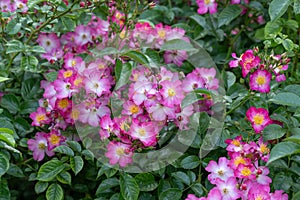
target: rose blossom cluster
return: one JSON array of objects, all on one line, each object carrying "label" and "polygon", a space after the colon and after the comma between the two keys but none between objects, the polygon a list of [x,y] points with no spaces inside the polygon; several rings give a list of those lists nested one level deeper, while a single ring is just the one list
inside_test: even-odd
[{"label": "rose blossom cluster", "polygon": [[134,150],[139,149],[155,147],[159,138],[159,133],[162,128],[173,122],[179,129],[188,129],[189,118],[193,113],[201,111],[202,107],[208,108],[212,105],[211,99],[204,99],[183,108],[181,104],[184,98],[187,94],[200,88],[204,88],[208,90],[217,90],[218,86],[218,81],[215,77],[216,72],[215,69],[197,68],[193,71],[185,76],[176,72],[172,72],[161,66],[159,74],[154,74],[147,68],[143,66],[139,66],[133,72],[131,79],[131,83],[125,97],[122,97],[121,93],[124,88],[118,91],[118,99],[122,99],[124,103],[121,117],[112,119],[108,116],[99,122],[101,127],[99,133],[102,139],[112,138],[112,140],[108,145],[108,150],[106,154],[110,161],[110,164],[114,165],[118,163],[122,168],[132,161],[132,157]]},{"label": "rose blossom cluster", "polygon": [[[199,198],[192,194],[187,195],[186,200],[234,200],[238,199],[247,200],[288,200],[288,194],[283,194],[283,190],[277,190],[273,193],[270,192],[270,183],[273,181],[267,176],[269,173],[269,169],[265,166],[260,165],[261,161],[268,162],[270,150],[268,147],[268,143],[264,142],[261,136],[257,142],[252,141],[248,142],[243,141],[242,135],[235,137],[237,138],[224,140],[228,145],[226,149],[228,153],[229,158],[223,157],[219,158],[218,163],[212,160],[209,163],[205,169],[209,172],[208,179],[215,186],[209,192],[207,197],[203,197]],[[267,124],[272,122],[268,115],[268,113],[265,109],[252,107],[247,112],[247,119],[251,122],[256,133],[260,132]]]},{"label": "rose blossom cluster", "polygon": [[27,1],[29,0],[1,0],[0,3],[0,8],[2,12],[14,12],[18,9],[19,9],[23,12],[27,12],[28,8],[27,5]]},{"label": "rose blossom cluster", "polygon": [[[246,51],[239,57],[233,52],[232,57],[236,59],[229,62],[229,67],[234,68],[241,66],[242,70],[242,77],[245,78],[250,72],[250,80],[249,84],[251,90],[256,91],[263,93],[267,93],[270,92],[270,82],[274,76],[277,82],[281,82],[286,80],[284,73],[288,68],[288,64],[290,60],[285,54],[279,55],[266,55],[262,53],[260,55],[258,48],[254,48]],[[272,78],[272,74],[274,75]]]},{"label": "rose blossom cluster", "polygon": [[[106,155],[112,165],[119,164],[122,168],[131,163],[133,154],[136,149],[154,148],[158,141],[159,131],[170,123],[174,123],[179,129],[186,129],[191,115],[195,112],[208,111],[213,102],[209,95],[203,94],[201,100],[193,105],[182,108],[181,104],[186,94],[198,89],[217,90],[219,83],[216,77],[216,70],[207,68],[197,68],[186,76],[176,72],[172,72],[163,67],[159,68],[159,74],[153,74],[151,70],[145,66],[139,65],[133,69],[129,87],[124,86],[118,90],[114,90],[115,84],[114,69],[118,61],[125,65],[129,58],[123,57],[118,58],[114,55],[105,55],[97,58],[89,49],[94,48],[101,51],[118,41],[118,50],[122,51],[122,48],[139,49],[141,45],[157,50],[168,40],[179,39],[189,42],[182,29],[174,28],[160,24],[151,27],[149,23],[138,23],[132,31],[127,31],[116,34],[109,34],[110,29],[109,22],[93,16],[90,22],[86,25],[78,25],[73,32],[68,32],[59,36],[54,33],[41,33],[36,41],[46,50],[41,56],[51,63],[62,62],[62,68],[58,71],[57,78],[53,81],[42,81],[41,86],[44,90],[43,98],[39,102],[39,106],[36,112],[31,113],[32,125],[41,127],[50,130],[50,133],[42,132],[37,133],[34,139],[28,140],[28,148],[33,151],[34,159],[41,161],[44,157],[45,153],[49,156],[55,155],[52,150],[57,146],[62,145],[69,139],[63,136],[64,131],[78,123],[95,127],[100,127],[99,134],[101,140],[109,140]],[[180,66],[187,57],[186,51],[165,51],[164,58],[166,63],[174,63]],[[123,101],[121,116],[113,116],[113,106],[109,103],[113,95]],[[86,61],[81,57],[82,53],[90,55],[93,59]],[[125,91],[126,96],[122,95]]]}]

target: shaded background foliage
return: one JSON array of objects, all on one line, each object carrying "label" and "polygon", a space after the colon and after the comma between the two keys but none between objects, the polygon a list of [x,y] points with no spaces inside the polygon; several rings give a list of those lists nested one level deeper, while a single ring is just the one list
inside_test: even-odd
[{"label": "shaded background foliage", "polygon": [[[57,0],[53,1],[33,0],[26,3],[29,9],[25,14],[20,10],[14,13],[1,11],[0,64],[0,95],[0,199],[113,199],[148,199],[183,199],[191,193],[204,197],[213,186],[207,180],[207,173],[204,169],[210,161],[226,155],[224,139],[242,135],[250,140],[258,137],[248,134],[251,130],[251,126],[245,119],[245,113],[250,106],[268,108],[272,119],[280,121],[283,125],[266,127],[262,136],[267,140],[272,140],[271,160],[268,164],[271,171],[270,176],[273,180],[272,189],[281,189],[289,194],[290,199],[300,199],[300,178],[300,130],[299,125],[300,121],[299,50],[299,40],[300,4],[299,0],[290,1],[276,0],[270,1],[264,0],[252,1],[248,4],[243,4],[248,10],[242,15],[240,5],[230,5],[230,1],[219,1],[218,13],[201,15],[196,12],[198,7],[195,1],[182,0],[172,1],[160,1],[155,4],[147,2],[116,1],[117,8],[128,16],[125,22],[129,27],[139,20],[149,21],[154,24],[160,23],[184,29],[189,37],[193,39],[210,54],[219,69],[225,85],[226,93],[225,100],[227,112],[225,123],[218,146],[205,157],[200,159],[198,154],[210,120],[206,113],[201,113],[200,128],[194,142],[180,159],[166,167],[154,172],[138,174],[128,174],[106,166],[95,159],[93,153],[80,142],[70,140],[67,146],[57,149],[55,157],[45,159],[41,162],[34,161],[26,143],[40,128],[32,127],[29,114],[38,108],[38,101],[43,92],[39,86],[42,79],[55,80],[55,71],[61,68],[62,63],[56,62],[51,64],[38,56],[45,51],[37,44],[36,39],[40,32],[54,32],[62,34],[74,30],[77,25],[86,23],[91,19],[92,13],[103,19],[110,15],[108,2],[102,1],[66,1]],[[251,93],[248,88],[248,82],[242,77],[239,68],[230,69],[228,65],[233,52],[240,54],[257,46],[264,52],[279,54],[286,52],[291,59],[286,82],[272,82],[272,91],[267,94]],[[195,66],[187,62],[177,70],[188,72]],[[113,32],[120,32],[116,24],[111,24]],[[264,20],[258,23],[257,16],[262,16]]]}]

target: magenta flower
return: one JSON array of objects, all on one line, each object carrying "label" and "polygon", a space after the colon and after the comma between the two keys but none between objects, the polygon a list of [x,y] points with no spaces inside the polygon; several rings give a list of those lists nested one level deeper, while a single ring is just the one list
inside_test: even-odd
[{"label": "magenta flower", "polygon": [[28,147],[32,152],[33,150],[33,158],[38,161],[40,161],[44,159],[45,153],[49,156],[53,156],[54,154],[54,152],[48,150],[48,146],[47,137],[46,139],[47,134],[43,132],[37,132],[35,136],[35,139],[30,139],[27,141]]},{"label": "magenta flower", "polygon": [[127,115],[131,115],[132,117],[136,117],[141,114],[143,113],[143,109],[141,108],[133,102],[131,101],[126,101],[123,106],[124,109],[122,110],[122,114]]},{"label": "magenta flower", "polygon": [[116,142],[112,141],[108,144],[107,148],[107,152],[105,154],[106,157],[109,158],[109,163],[112,165],[116,165],[117,163],[121,166],[119,167],[125,167],[129,164],[132,163],[132,157],[133,153],[131,149],[131,146],[120,142]]},{"label": "magenta flower", "polygon": [[103,94],[110,92],[110,88],[111,86],[110,82],[108,78],[102,78],[102,75],[98,73],[95,72],[91,74],[90,75],[88,78],[84,79],[85,88],[88,94],[89,93],[95,93],[99,97]]},{"label": "magenta flower", "polygon": [[265,70],[261,70],[259,69],[250,75],[250,89],[253,90],[258,91],[262,93],[268,93],[270,90],[270,83],[272,76],[272,75],[269,71]]},{"label": "magenta flower", "polygon": [[63,80],[58,79],[53,82],[54,89],[56,90],[56,93],[57,91],[56,97],[60,99],[65,98],[69,98],[73,95],[71,94],[77,90],[72,89],[72,85],[68,82],[63,81]]},{"label": "magenta flower", "polygon": [[204,200],[202,199],[197,197],[193,194],[188,194],[187,198],[184,200],[201,200],[199,199]]},{"label": "magenta flower", "polygon": [[59,131],[52,130],[51,132],[46,135],[46,136],[48,143],[48,150],[52,150],[56,147],[61,145],[66,139],[66,138],[59,133],[57,132]]},{"label": "magenta flower", "polygon": [[259,57],[254,55],[253,52],[253,50],[247,50],[246,52],[241,55],[239,64],[241,65],[242,69],[242,76],[245,78],[250,71],[252,69],[258,66],[260,62],[261,61]]},{"label": "magenta flower", "polygon": [[111,116],[106,115],[104,116],[100,119],[100,127],[101,127],[99,131],[99,134],[101,139],[105,139],[109,137],[110,135],[110,133],[113,129],[114,124],[110,117]]},{"label": "magenta flower", "polygon": [[148,108],[147,107],[147,111],[151,114],[151,117],[156,121],[163,121],[167,119],[167,116],[170,119],[175,119],[176,117],[175,109],[173,108],[168,107],[164,106],[159,103],[155,103],[154,105]]},{"label": "magenta flower", "polygon": [[288,200],[288,196],[287,194],[283,194],[284,191],[282,190],[276,190],[275,192],[270,194],[271,199],[269,200]]},{"label": "magenta flower", "polygon": [[204,78],[201,77],[194,71],[188,74],[182,82],[182,85],[184,92],[188,92],[187,93],[195,90],[196,89],[201,88],[205,88],[205,82]]},{"label": "magenta flower", "polygon": [[214,187],[214,188],[210,190],[206,199],[207,200],[220,200],[224,199],[222,197],[222,195],[220,191],[217,187]]},{"label": "magenta flower", "polygon": [[78,25],[75,30],[75,34],[74,39],[75,43],[80,46],[87,44],[88,42],[92,42],[92,38],[91,31],[90,27],[82,25]]},{"label": "magenta flower", "polygon": [[270,196],[269,191],[264,190],[259,184],[254,185],[257,187],[252,186],[248,193],[248,199],[249,199],[258,200],[256,199],[263,200],[270,200]]},{"label": "magenta flower", "polygon": [[133,121],[130,128],[129,134],[133,139],[137,139],[141,141],[145,147],[154,146],[157,142],[158,130],[157,125],[152,122],[148,122],[140,123]]},{"label": "magenta flower", "polygon": [[263,166],[258,168],[257,168],[255,172],[257,177],[256,176],[256,180],[259,184],[264,185],[269,185],[272,181],[272,179],[266,175],[270,174],[269,173],[269,169],[267,167]]},{"label": "magenta flower", "polygon": [[243,178],[246,179],[255,180],[256,177],[254,173],[254,167],[251,165],[247,165],[239,164],[237,168],[234,173],[236,177],[243,179]]},{"label": "magenta flower", "polygon": [[204,14],[208,12],[211,14],[213,14],[217,12],[217,8],[218,4],[214,1],[216,0],[196,0],[196,2],[198,6],[199,7],[197,11],[199,15],[200,14]]},{"label": "magenta flower", "polygon": [[34,121],[30,124],[33,126],[42,126],[43,124],[47,124],[52,120],[50,119],[49,119],[47,115],[46,110],[45,108],[39,107],[36,112],[31,113],[30,116],[30,118]]},{"label": "magenta flower", "polygon": [[214,161],[213,160],[209,162],[209,163],[205,169],[207,171],[212,173],[208,175],[208,179],[212,184],[216,184],[218,179],[219,180],[225,181],[229,178],[235,175],[234,174],[233,170],[229,167],[229,161],[227,158],[223,157],[222,156],[219,160],[218,164]]},{"label": "magenta flower", "polygon": [[269,114],[267,110],[263,108],[259,108],[251,107],[247,110],[246,114],[247,118],[251,123],[253,128],[256,133],[260,133],[265,127],[271,123],[272,123],[272,121],[269,116]]}]

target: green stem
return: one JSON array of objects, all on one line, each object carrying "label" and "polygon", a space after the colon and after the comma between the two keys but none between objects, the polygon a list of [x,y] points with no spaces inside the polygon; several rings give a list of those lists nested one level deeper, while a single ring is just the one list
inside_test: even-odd
[{"label": "green stem", "polygon": [[245,96],[241,102],[236,106],[230,110],[226,113],[226,116],[232,113],[233,112],[247,101],[253,97],[250,92],[249,92],[247,96]]}]

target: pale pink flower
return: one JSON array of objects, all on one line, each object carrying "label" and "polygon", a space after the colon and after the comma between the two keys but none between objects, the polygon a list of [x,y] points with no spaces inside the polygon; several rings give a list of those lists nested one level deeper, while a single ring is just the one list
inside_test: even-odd
[{"label": "pale pink flower", "polygon": [[39,107],[36,112],[31,113],[30,116],[30,118],[34,121],[30,124],[33,126],[42,126],[43,124],[47,124],[52,120],[48,118],[47,113],[45,108]]},{"label": "pale pink flower", "polygon": [[52,150],[56,147],[61,145],[66,139],[65,137],[61,135],[58,131],[52,130],[51,132],[46,135],[46,136],[48,143],[48,150]]},{"label": "pale pink flower", "polygon": [[226,180],[235,175],[234,174],[233,170],[229,167],[229,161],[227,158],[223,157],[220,157],[218,163],[214,162],[216,161],[211,160],[205,169],[207,171],[212,173],[208,175],[208,179],[212,184],[216,184],[217,182],[217,180],[228,181]]},{"label": "pale pink flower", "polygon": [[282,190],[276,190],[275,192],[270,194],[271,199],[269,200],[288,200],[288,195],[286,194],[282,194],[285,192]]},{"label": "pale pink flower", "polygon": [[61,48],[59,39],[56,33],[40,33],[37,40],[38,44],[43,47],[47,53],[51,53],[54,50],[60,49]]},{"label": "pale pink flower", "polygon": [[183,61],[187,60],[188,56],[187,52],[183,50],[173,50],[171,51],[166,51],[164,55],[164,60],[166,64],[173,63],[180,67],[183,63]]},{"label": "pale pink flower", "polygon": [[167,107],[159,103],[157,103],[152,106],[148,108],[147,109],[147,110],[151,115],[152,118],[157,121],[163,121],[167,119],[167,118],[172,119],[176,118],[176,116],[175,109],[173,108]]},{"label": "pale pink flower", "polygon": [[241,196],[239,190],[237,188],[237,182],[235,177],[231,177],[226,180],[227,181],[223,181],[220,179],[218,179],[216,183],[217,187],[220,192],[222,196],[222,200],[235,200],[239,198]]},{"label": "pale pink flower", "polygon": [[196,0],[196,2],[198,6],[199,7],[197,11],[199,15],[200,14],[204,14],[208,12],[211,14],[213,14],[217,12],[217,8],[218,4],[214,1],[216,0]]},{"label": "pale pink flower", "polygon": [[34,160],[40,161],[44,159],[45,153],[49,156],[53,156],[54,154],[55,153],[49,150],[48,149],[48,143],[46,137],[47,134],[43,132],[37,132],[35,136],[35,139],[30,139],[27,141],[28,147],[32,152],[33,150],[33,156]]},{"label": "pale pink flower", "polygon": [[105,154],[106,157],[109,158],[109,162],[112,166],[113,165],[119,164],[121,168],[122,167],[126,167],[128,164],[132,163],[132,159],[133,153],[131,149],[131,146],[120,142],[111,141],[108,145],[107,147],[107,151]]},{"label": "pale pink flower", "polygon": [[111,86],[110,82],[108,78],[102,78],[102,75],[96,72],[95,73],[91,73],[89,76],[84,79],[85,88],[88,94],[89,93],[95,93],[99,97],[103,94],[108,93],[110,92],[110,88]]},{"label": "pale pink flower", "polygon": [[150,122],[138,123],[138,122],[134,120],[131,125],[130,129],[129,134],[133,139],[137,139],[141,141],[145,147],[153,146],[157,143],[158,129],[156,124],[152,122]]},{"label": "pale pink flower", "polygon": [[172,82],[167,80],[162,82],[161,83],[162,89],[160,90],[160,94],[162,95],[164,99],[163,103],[164,105],[172,108],[173,107],[176,105],[179,105],[184,98],[184,95],[181,84],[182,85],[181,81],[177,80],[179,81]]},{"label": "pale pink flower", "polygon": [[123,107],[122,114],[126,115],[130,115],[135,118],[136,117],[141,114],[143,113],[143,109],[139,106],[134,103],[135,102],[130,101],[126,101],[123,105]]},{"label": "pale pink flower", "polygon": [[91,31],[90,27],[82,25],[78,25],[75,30],[75,34],[74,39],[75,43],[80,46],[84,45],[90,42],[92,42],[92,38]]}]

